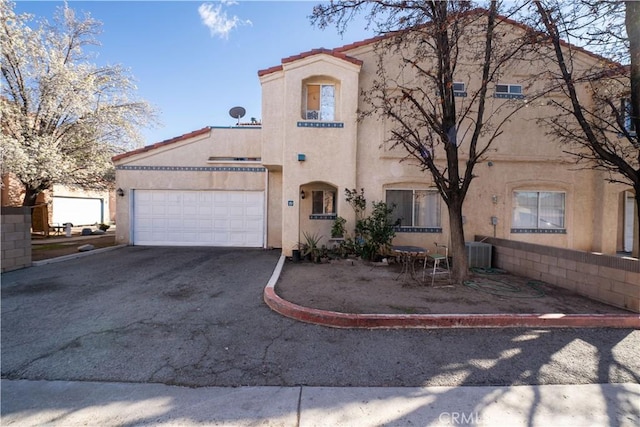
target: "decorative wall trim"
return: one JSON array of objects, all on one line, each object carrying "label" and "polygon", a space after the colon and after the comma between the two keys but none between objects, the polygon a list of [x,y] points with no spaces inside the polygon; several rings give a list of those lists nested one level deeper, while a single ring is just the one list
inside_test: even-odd
[{"label": "decorative wall trim", "polygon": [[517,234],[567,234],[566,229],[549,229],[529,228],[512,228],[510,233]]},{"label": "decorative wall trim", "polygon": [[200,166],[196,167],[180,166],[133,166],[121,165],[116,167],[117,170],[126,170],[149,171],[162,171],[195,172],[265,172],[267,168],[261,167],[248,167],[226,166]]},{"label": "decorative wall trim", "polygon": [[310,215],[309,218],[311,220],[335,220],[337,216],[336,214],[312,214],[314,215]]},{"label": "decorative wall trim", "polygon": [[298,121],[297,123],[297,127],[323,128],[342,128],[344,127],[344,123],[340,122],[328,122],[306,121]]},{"label": "decorative wall trim", "polygon": [[495,98],[510,99],[523,99],[525,98],[524,94],[517,94],[499,93],[495,93],[494,96]]},{"label": "decorative wall trim", "polygon": [[442,228],[438,227],[394,227],[394,231],[398,233],[442,233]]}]

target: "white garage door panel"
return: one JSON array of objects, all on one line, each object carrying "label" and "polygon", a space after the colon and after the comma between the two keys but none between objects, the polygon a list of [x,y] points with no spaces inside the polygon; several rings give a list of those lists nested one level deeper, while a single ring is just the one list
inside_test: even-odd
[{"label": "white garage door panel", "polygon": [[264,235],[264,192],[244,191],[190,191],[168,190],[135,190],[134,195],[133,230],[135,245],[195,246],[223,246],[262,247]]},{"label": "white garage door panel", "polygon": [[52,223],[63,224],[69,222],[75,225],[89,225],[99,223],[103,221],[102,203],[100,199],[63,197],[54,195],[52,204],[53,214]]}]

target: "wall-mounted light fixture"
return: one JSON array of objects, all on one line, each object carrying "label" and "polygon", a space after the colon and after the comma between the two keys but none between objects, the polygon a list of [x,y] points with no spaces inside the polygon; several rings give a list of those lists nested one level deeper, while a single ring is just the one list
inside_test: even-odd
[{"label": "wall-mounted light fixture", "polygon": [[496,195],[492,195],[492,202],[495,204],[499,203],[498,202],[498,196]]},{"label": "wall-mounted light fixture", "polygon": [[300,198],[303,199],[305,199],[306,194],[305,194],[304,190],[301,190],[300,194]]},{"label": "wall-mounted light fixture", "polygon": [[122,188],[118,188],[116,191],[116,195],[120,197],[123,197],[125,193],[123,189]]}]

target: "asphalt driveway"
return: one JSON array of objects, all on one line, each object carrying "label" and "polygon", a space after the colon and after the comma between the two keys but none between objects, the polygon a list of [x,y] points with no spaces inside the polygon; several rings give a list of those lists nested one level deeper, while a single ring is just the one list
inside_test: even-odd
[{"label": "asphalt driveway", "polygon": [[161,383],[194,386],[291,385],[336,386],[391,386],[634,383],[640,382],[640,361],[636,356],[640,343],[640,331],[595,329],[529,330],[340,330],[295,322],[271,311],[262,301],[262,292],[278,260],[279,252],[253,249],[127,247],[82,258],[2,274],[2,378],[15,379]]}]

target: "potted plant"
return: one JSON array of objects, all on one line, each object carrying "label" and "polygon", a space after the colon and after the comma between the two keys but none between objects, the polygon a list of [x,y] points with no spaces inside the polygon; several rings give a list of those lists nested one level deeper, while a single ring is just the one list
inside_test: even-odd
[{"label": "potted plant", "polygon": [[345,231],[346,220],[342,217],[338,216],[339,217],[336,217],[332,225],[331,232],[331,237],[335,239],[344,237]]},{"label": "potted plant", "polygon": [[309,257],[314,262],[318,263],[320,258],[321,252],[321,248],[319,247],[319,243],[322,237],[316,233],[310,234],[312,233],[303,232],[304,239],[305,239],[303,252],[302,253],[303,257]]}]

